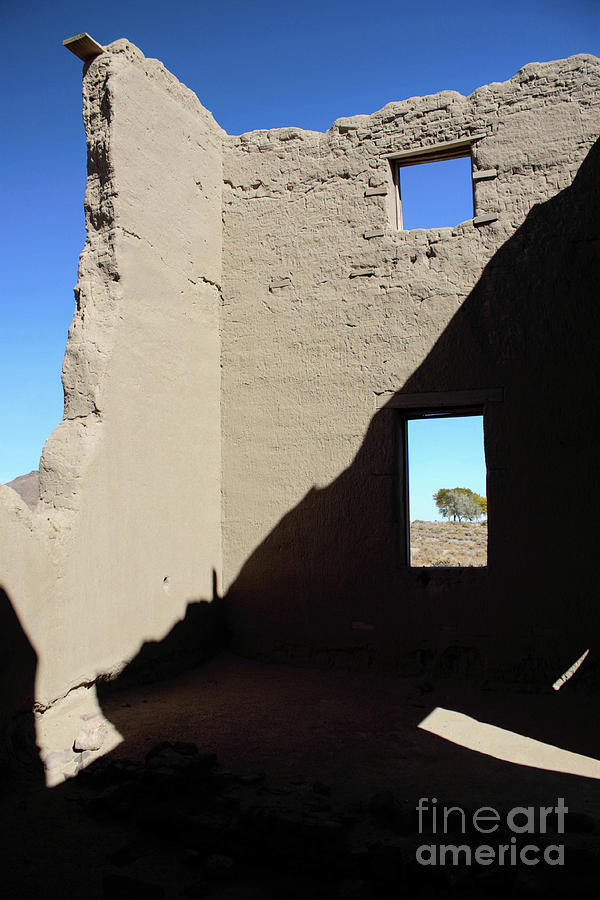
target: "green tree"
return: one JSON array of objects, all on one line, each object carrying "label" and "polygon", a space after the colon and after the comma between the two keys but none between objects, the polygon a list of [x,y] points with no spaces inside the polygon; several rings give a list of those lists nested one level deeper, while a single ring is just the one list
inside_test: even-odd
[{"label": "green tree", "polygon": [[487,513],[487,500],[469,489],[457,487],[452,489],[440,489],[432,496],[443,517],[457,521],[467,520],[472,521]]}]

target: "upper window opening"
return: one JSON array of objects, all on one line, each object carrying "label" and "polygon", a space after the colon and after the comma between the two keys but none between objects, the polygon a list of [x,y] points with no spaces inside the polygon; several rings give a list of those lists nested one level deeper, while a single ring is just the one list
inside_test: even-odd
[{"label": "upper window opening", "polygon": [[472,171],[470,145],[452,153],[452,157],[421,154],[411,157],[394,160],[397,203],[397,227],[402,230],[454,226],[474,217]]}]

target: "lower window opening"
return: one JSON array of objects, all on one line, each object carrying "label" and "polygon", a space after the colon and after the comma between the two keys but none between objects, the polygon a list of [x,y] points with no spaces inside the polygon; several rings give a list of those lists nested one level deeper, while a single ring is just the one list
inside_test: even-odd
[{"label": "lower window opening", "polygon": [[403,504],[409,533],[405,535],[407,564],[414,567],[485,567],[487,563],[487,524],[486,469],[483,434],[483,414],[479,411],[463,413],[423,413],[405,418],[403,423],[404,445],[404,491]]}]

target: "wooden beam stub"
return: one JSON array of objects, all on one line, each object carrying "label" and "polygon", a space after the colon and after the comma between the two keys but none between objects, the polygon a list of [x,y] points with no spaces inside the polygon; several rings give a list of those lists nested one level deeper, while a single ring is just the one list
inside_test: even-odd
[{"label": "wooden beam stub", "polygon": [[104,47],[97,42],[87,33],[82,33],[63,40],[63,46],[83,61],[86,62],[104,52]]}]

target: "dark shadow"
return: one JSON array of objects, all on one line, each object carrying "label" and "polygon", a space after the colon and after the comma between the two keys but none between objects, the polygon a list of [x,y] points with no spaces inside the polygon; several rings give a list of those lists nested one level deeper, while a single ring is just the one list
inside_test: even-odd
[{"label": "dark shadow", "polygon": [[[0,627],[2,659],[0,722],[0,760],[1,786],[10,788],[0,793],[0,848],[3,852],[3,896],[27,900],[31,897],[74,897],[86,894],[97,898],[165,896],[155,885],[155,874],[131,877],[121,869],[125,863],[113,862],[113,852],[129,841],[140,840],[137,823],[112,821],[109,816],[95,815],[89,804],[107,785],[101,781],[92,792],[79,785],[79,780],[69,778],[48,791],[35,740],[34,715],[34,685],[37,657],[22,630],[5,591],[0,589]],[[140,702],[141,691],[151,695],[162,684],[207,661],[226,646],[228,636],[220,599],[214,587],[212,601],[190,602],[183,619],[175,624],[163,640],[143,643],[140,651],[114,681],[97,680],[97,695],[107,717],[123,735],[123,744],[108,758],[130,754],[132,743],[141,742],[145,753],[149,748],[139,716],[132,721],[128,690]],[[82,722],[67,715],[51,755],[73,757],[72,742]],[[155,725],[160,739],[176,739],[181,723],[174,709],[163,710]],[[159,854],[169,850],[168,840],[142,832],[143,857],[156,847]],[[177,875],[184,886],[189,880],[189,871],[184,867]],[[148,803],[155,799],[154,785],[148,787]],[[88,753],[81,753],[81,763],[89,762]],[[71,776],[74,766],[65,763]]]},{"label": "dark shadow", "polygon": [[182,672],[201,664],[227,647],[229,635],[225,620],[221,598],[215,596],[212,601],[195,601],[188,604],[184,618],[176,623],[162,640],[145,642],[138,653],[116,678],[109,680],[100,680],[97,684],[97,692],[100,700],[116,691],[138,684],[148,684],[176,676]]},{"label": "dark shadow", "polygon": [[[600,260],[598,245],[598,146],[593,146],[571,185],[546,202],[534,206],[521,226],[486,265],[479,280],[428,355],[398,393],[441,392],[502,388],[505,400],[485,406],[485,443],[488,471],[489,540],[487,569],[407,569],[396,566],[394,489],[394,399],[374,417],[353,463],[324,490],[313,489],[286,515],[248,559],[224,599],[237,649],[283,661],[442,676],[472,676],[549,685],[597,639],[599,619],[595,573],[597,452],[592,436],[598,432],[598,292]],[[594,667],[591,653],[578,678],[591,677]]]},{"label": "dark shadow", "polygon": [[20,623],[7,592],[0,586],[0,789],[6,789],[9,785],[24,779],[29,783],[44,784],[43,770],[38,753],[33,712],[37,656]]}]

